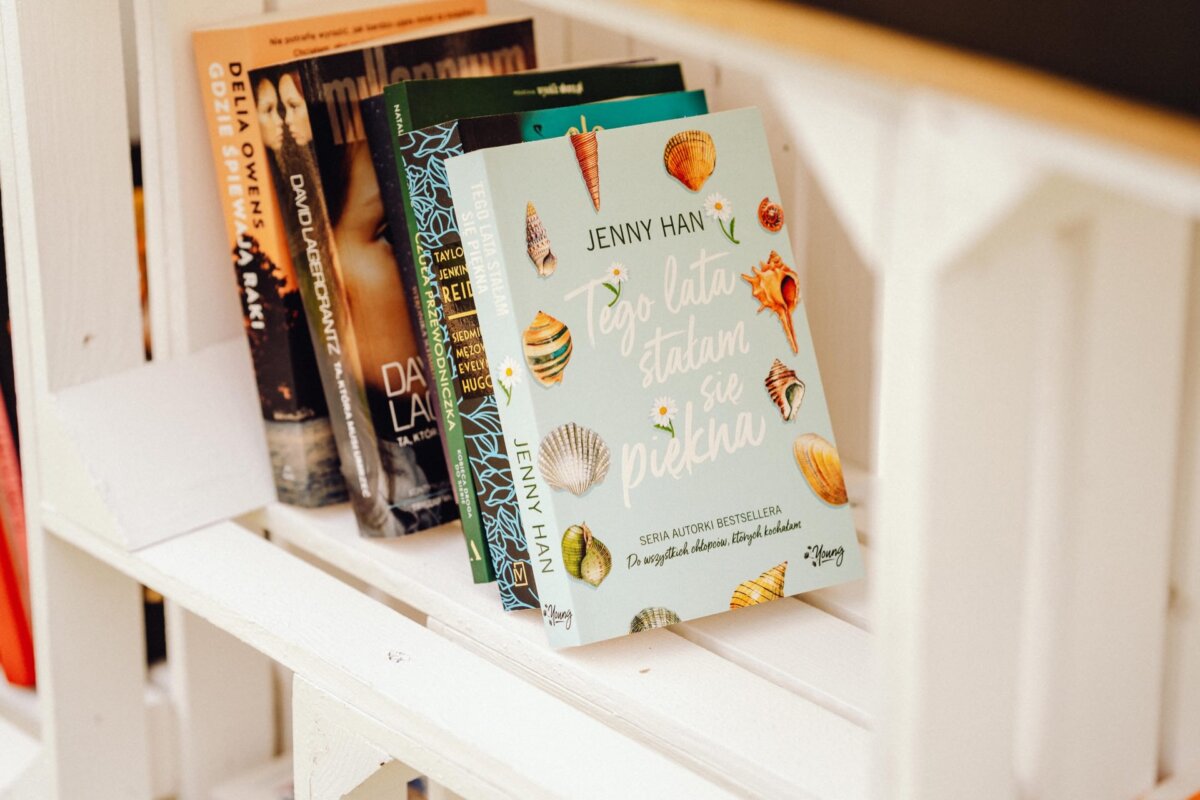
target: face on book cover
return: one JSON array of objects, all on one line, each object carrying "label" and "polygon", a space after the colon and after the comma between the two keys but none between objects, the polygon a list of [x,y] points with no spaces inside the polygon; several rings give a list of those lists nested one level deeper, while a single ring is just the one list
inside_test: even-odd
[{"label": "face on book cover", "polygon": [[263,142],[270,150],[278,152],[283,144],[285,128],[298,146],[305,146],[312,140],[312,132],[306,103],[295,74],[288,72],[279,77],[277,85],[266,79],[260,80],[256,87],[257,111]]}]

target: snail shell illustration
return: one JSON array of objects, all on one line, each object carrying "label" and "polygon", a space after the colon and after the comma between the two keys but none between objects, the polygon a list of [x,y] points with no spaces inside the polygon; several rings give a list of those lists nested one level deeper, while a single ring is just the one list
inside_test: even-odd
[{"label": "snail shell illustration", "polygon": [[791,421],[800,409],[805,390],[805,385],[798,377],[795,371],[782,363],[779,359],[775,359],[764,382],[768,393],[779,409],[784,421]]},{"label": "snail shell illustration", "polygon": [[600,191],[598,169],[598,146],[596,130],[573,134],[569,137],[572,144],[586,185],[596,211],[600,210]]},{"label": "snail shell illustration", "polygon": [[526,215],[526,232],[527,252],[537,270],[538,275],[544,277],[553,273],[557,264],[557,260],[551,249],[550,243],[543,224],[532,202],[527,202]]},{"label": "snail shell illustration", "polygon": [[848,498],[839,455],[832,444],[816,433],[806,433],[796,439],[793,446],[794,454],[802,473],[814,493],[828,504],[837,506],[847,504]]},{"label": "snail shell illustration", "polygon": [[523,349],[526,361],[536,380],[544,386],[549,386],[562,381],[564,371],[570,359],[573,349],[571,334],[566,325],[540,310],[523,335]]},{"label": "snail shell illustration", "polygon": [[655,628],[667,626],[681,622],[680,617],[674,612],[668,609],[660,607],[648,607],[639,612],[633,618],[630,625],[630,633],[635,633]]},{"label": "snail shell illustration", "polygon": [[784,581],[787,564],[785,561],[762,573],[759,577],[743,582],[735,588],[730,603],[730,608],[734,609],[767,602],[784,597]]},{"label": "snail shell illustration", "polygon": [[782,228],[784,221],[784,213],[781,205],[770,200],[769,197],[764,197],[758,208],[758,219],[763,228],[771,232],[777,232]]},{"label": "snail shell illustration", "polygon": [[569,526],[562,537],[562,550],[564,566],[570,575],[583,580],[597,588],[611,571],[612,560],[610,551],[599,539],[595,538],[586,523]]},{"label": "snail shell illustration", "polygon": [[716,150],[714,141],[708,133],[698,130],[688,130],[676,134],[669,139],[664,148],[664,164],[667,172],[693,192],[698,191],[715,170],[716,160]]},{"label": "snail shell illustration", "polygon": [[752,268],[752,275],[741,275],[751,286],[753,295],[760,303],[759,312],[765,309],[772,311],[779,316],[793,353],[798,353],[798,348],[792,315],[800,300],[800,292],[797,273],[784,263],[778,253],[772,250],[766,262]]},{"label": "snail shell illustration", "polygon": [[601,482],[607,475],[610,464],[610,449],[597,433],[574,422],[570,422],[556,428],[544,437],[539,447],[538,460],[539,471],[550,486],[570,491],[576,495],[581,495],[592,486]]}]

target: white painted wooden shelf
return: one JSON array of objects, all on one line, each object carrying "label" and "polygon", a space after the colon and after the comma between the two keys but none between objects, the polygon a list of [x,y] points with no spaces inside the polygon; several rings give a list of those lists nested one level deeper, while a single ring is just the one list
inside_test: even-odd
[{"label": "white painted wooden shelf", "polygon": [[[541,63],[649,55],[682,60],[689,85],[706,89],[714,109],[758,104],[764,113],[838,442],[869,563],[865,581],[583,648],[550,651],[535,613],[501,613],[493,588],[471,584],[461,535],[454,525],[391,542],[358,538],[348,508],[307,511],[274,503],[253,384],[219,217],[188,38],[193,27],[301,3],[288,0],[139,1],[80,4],[59,0],[0,0],[0,168],[26,478],[39,678],[39,696],[0,689],[0,797],[276,797],[281,766],[291,760],[297,798],[393,797],[412,776],[428,777],[431,797],[655,797],[1186,798],[1200,785],[1200,124],[771,0],[737,2],[493,0],[493,11],[535,15]],[[144,362],[127,149],[134,110],[140,111],[153,362]],[[166,596],[169,666],[147,679],[141,628],[141,583]],[[127,77],[122,42],[138,66]]]}]

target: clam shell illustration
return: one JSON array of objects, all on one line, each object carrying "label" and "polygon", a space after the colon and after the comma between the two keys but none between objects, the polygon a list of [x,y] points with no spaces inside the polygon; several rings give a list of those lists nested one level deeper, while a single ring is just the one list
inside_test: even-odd
[{"label": "clam shell illustration", "polygon": [[716,150],[714,141],[708,133],[700,130],[687,130],[676,134],[667,141],[664,150],[664,164],[666,171],[694,193],[700,189],[715,170],[716,162]]},{"label": "clam shell illustration", "polygon": [[630,622],[630,633],[635,633],[655,628],[667,626],[681,622],[680,618],[674,611],[661,607],[648,607],[637,613]]},{"label": "clam shell illustration", "polygon": [[551,275],[555,270],[557,263],[556,257],[551,250],[551,246],[543,224],[532,202],[527,202],[526,213],[526,234],[527,252],[537,271],[538,275],[543,277]]},{"label": "clam shell illustration", "polygon": [[825,502],[835,506],[847,504],[848,500],[840,458],[834,446],[828,441],[816,433],[806,433],[796,439],[793,446],[794,454],[801,471],[813,492]]},{"label": "clam shell illustration", "polygon": [[598,146],[596,130],[581,133],[571,134],[569,138],[574,148],[576,157],[584,180],[596,211],[600,210],[600,192],[598,168]]},{"label": "clam shell illustration", "polygon": [[611,570],[612,560],[610,551],[599,539],[595,538],[586,522],[569,527],[564,533],[562,540],[562,550],[564,566],[569,574],[596,587],[607,577]]},{"label": "clam shell illustration", "polygon": [[607,475],[610,464],[610,449],[597,433],[574,422],[570,422],[554,429],[544,437],[539,447],[538,468],[546,482],[554,488],[567,490],[576,495],[581,495],[594,485],[603,481]]},{"label": "clam shell illustration", "polygon": [[540,310],[523,334],[523,350],[526,361],[536,380],[544,386],[551,386],[562,381],[564,372],[573,352],[572,338],[569,330],[565,324]]},{"label": "clam shell illustration", "polygon": [[775,359],[764,382],[769,395],[779,409],[784,421],[791,421],[800,409],[805,390],[805,385],[798,377],[796,372],[782,363],[780,359]]},{"label": "clam shell illustration", "polygon": [[743,582],[736,587],[730,600],[730,608],[734,609],[763,603],[782,598],[784,594],[784,582],[787,565],[786,560],[763,573],[759,577]]},{"label": "clam shell illustration", "polygon": [[772,250],[766,262],[752,268],[752,274],[741,275],[751,286],[753,296],[761,303],[758,311],[767,310],[773,311],[779,317],[793,352],[798,354],[798,348],[792,315],[800,300],[800,292],[797,273],[784,263],[778,253]]},{"label": "clam shell illustration", "polygon": [[782,227],[784,223],[784,213],[781,205],[770,200],[769,197],[764,197],[759,206],[757,213],[760,224],[763,228],[770,232],[778,232]]}]

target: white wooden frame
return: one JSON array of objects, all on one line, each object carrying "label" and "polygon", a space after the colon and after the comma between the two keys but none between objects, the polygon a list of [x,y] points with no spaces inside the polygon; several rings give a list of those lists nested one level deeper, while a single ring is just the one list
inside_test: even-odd
[{"label": "white wooden frame", "polygon": [[[121,17],[117,3],[1,0],[0,165],[21,412],[40,679],[40,757],[31,759],[31,730],[0,720],[0,739],[26,755],[10,785],[18,796],[205,796],[220,778],[272,756],[277,745],[268,690],[272,660],[294,671],[298,796],[373,795],[422,772],[444,793],[535,796],[585,793],[574,773],[528,755],[569,750],[544,719],[636,769],[639,789],[667,794],[941,797],[1184,797],[1200,788],[1200,246],[1200,160],[1173,160],[915,84],[742,38],[671,12],[666,0],[638,9],[615,2],[494,1],[496,12],[535,12],[543,62],[652,53],[679,59],[716,108],[758,103],[766,116],[834,418],[870,556],[871,605],[861,584],[755,610],[735,627],[722,617],[563,655],[546,652],[534,618],[501,614],[459,574],[453,530],[390,545],[357,539],[344,510],[309,514],[269,505],[270,480],[246,356],[217,222],[186,33],[196,25],[263,9],[262,0],[135,2],[155,362],[143,365],[128,169]],[[138,581],[170,598],[172,723],[179,768],[155,775],[149,753],[163,719],[129,712],[146,706]],[[544,722],[512,725],[508,740],[488,736],[498,712],[536,706]],[[596,768],[587,786],[594,794],[633,792],[631,775]],[[448,676],[470,674],[503,698],[464,704]],[[418,677],[411,687],[392,677],[396,666]],[[372,593],[382,604],[335,580],[333,573]]]}]

